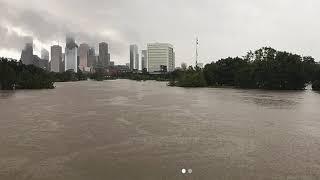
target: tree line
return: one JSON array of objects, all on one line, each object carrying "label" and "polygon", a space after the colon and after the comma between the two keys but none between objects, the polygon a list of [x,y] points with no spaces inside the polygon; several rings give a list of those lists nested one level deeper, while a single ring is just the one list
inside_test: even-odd
[{"label": "tree line", "polygon": [[4,90],[19,89],[50,89],[54,88],[54,80],[48,71],[46,71],[40,68],[36,67],[32,65],[25,65],[20,62],[13,61],[9,61],[9,60],[4,58],[0,58],[0,89]]},{"label": "tree line", "polygon": [[0,90],[24,89],[54,89],[54,82],[61,82],[76,81],[87,80],[88,75],[80,71],[76,73],[72,71],[68,71],[61,73],[50,72],[38,67],[31,65],[25,65],[19,61],[10,61],[5,58],[0,58]]},{"label": "tree line", "polygon": [[311,82],[313,90],[320,90],[320,65],[314,61],[316,60],[309,56],[305,57],[295,54],[283,51],[278,51],[269,47],[264,47],[253,52],[251,51],[247,53],[244,57],[228,57],[206,65],[203,69],[190,67],[185,70],[177,70],[174,72],[169,84],[173,86],[187,87],[228,86],[243,88],[269,89],[278,90],[302,90]]}]

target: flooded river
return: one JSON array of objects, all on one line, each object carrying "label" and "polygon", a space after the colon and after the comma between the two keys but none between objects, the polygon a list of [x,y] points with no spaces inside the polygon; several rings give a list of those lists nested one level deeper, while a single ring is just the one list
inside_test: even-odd
[{"label": "flooded river", "polygon": [[[0,180],[7,180],[181,180],[203,180],[224,179],[228,180],[302,179],[320,179],[320,94],[310,91],[275,91],[203,88],[195,89],[167,87],[166,83],[149,81],[143,82],[124,80],[97,82],[92,81],[65,83],[56,83],[56,90],[19,90],[14,92],[0,91]],[[181,174],[183,168],[192,170],[191,174]]]}]

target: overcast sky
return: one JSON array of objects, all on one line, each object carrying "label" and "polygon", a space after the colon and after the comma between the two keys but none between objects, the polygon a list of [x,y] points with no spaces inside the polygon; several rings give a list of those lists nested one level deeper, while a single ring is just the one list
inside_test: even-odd
[{"label": "overcast sky", "polygon": [[134,43],[139,45],[139,51],[145,48],[147,43],[154,42],[162,42],[174,44],[176,53],[176,66],[179,66],[181,62],[185,62],[189,65],[194,62],[195,54],[195,38],[199,36],[199,60],[206,63],[230,56],[243,56],[249,50],[254,50],[263,46],[271,46],[280,50],[285,50],[315,57],[319,62],[320,58],[320,0],[314,0],[176,0],[163,0],[159,1],[149,0],[0,0],[0,56],[20,58],[20,52],[29,36],[33,36],[36,54],[40,54],[41,48],[47,48],[59,42],[63,45],[66,33],[74,33],[77,43],[86,42],[95,47],[101,40],[109,43],[112,60],[119,64],[127,63],[129,58],[129,45]]}]

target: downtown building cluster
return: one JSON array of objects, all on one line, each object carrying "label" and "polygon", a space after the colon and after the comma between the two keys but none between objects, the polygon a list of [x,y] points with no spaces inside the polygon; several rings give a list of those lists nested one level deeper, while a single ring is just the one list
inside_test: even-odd
[{"label": "downtown building cluster", "polygon": [[172,45],[168,43],[150,43],[148,44],[147,45],[147,49],[141,51],[141,69],[139,66],[139,53],[138,46],[134,44],[130,46],[130,61],[129,66],[131,71],[140,71],[138,70],[146,71],[153,74],[171,72],[175,70],[175,54],[174,49]]},{"label": "downtown building cluster", "polygon": [[73,37],[66,37],[66,45],[63,53],[63,47],[59,45],[55,45],[51,46],[51,57],[49,62],[50,55],[48,51],[42,48],[41,54],[41,58],[33,54],[33,43],[27,43],[22,51],[21,56],[21,63],[28,65],[33,65],[50,71],[59,73],[67,71],[72,71],[77,72],[80,70],[83,72],[93,72],[97,69],[101,69],[107,71],[117,68],[123,71],[129,71],[129,67],[119,65],[115,66],[114,62],[110,60],[109,44],[103,42],[99,43],[99,54],[97,55],[94,47],[90,47],[88,44],[84,43],[78,45]]},{"label": "downtown building cluster", "polygon": [[96,54],[95,48],[85,43],[78,45],[73,37],[66,37],[66,45],[63,53],[63,47],[59,45],[55,45],[51,46],[51,56],[46,49],[41,49],[41,58],[33,54],[33,43],[27,43],[21,54],[21,62],[27,65],[31,64],[49,71],[60,73],[67,71],[71,71],[78,72],[79,70],[83,72],[94,72],[99,69],[105,72],[119,71],[122,72],[139,72],[143,71],[155,74],[171,72],[175,70],[175,54],[173,46],[168,43],[151,43],[147,44],[147,49],[141,51],[141,55],[140,57],[138,46],[134,44],[130,46],[129,64],[123,65],[115,65],[114,61],[110,61],[109,44],[104,42],[99,43],[99,54]]}]

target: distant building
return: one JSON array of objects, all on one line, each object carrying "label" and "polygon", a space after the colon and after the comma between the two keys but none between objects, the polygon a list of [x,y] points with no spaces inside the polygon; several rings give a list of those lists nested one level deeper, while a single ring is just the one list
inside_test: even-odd
[{"label": "distant building", "polygon": [[51,68],[50,70],[54,72],[62,72],[61,66],[62,62],[62,47],[58,45],[55,45],[51,47],[51,55],[50,68]]},{"label": "distant building", "polygon": [[37,67],[40,67],[39,64],[41,60],[39,56],[35,55],[33,55],[32,64]]},{"label": "distant building", "polygon": [[130,70],[139,70],[139,59],[138,46],[136,45],[130,45]]},{"label": "distant building", "polygon": [[142,50],[141,55],[141,68],[142,70],[146,68],[147,68],[147,60],[148,62],[147,50]]},{"label": "distant building", "polygon": [[42,68],[43,69],[49,71],[49,61],[45,59],[41,59],[43,58],[39,59],[38,67]]},{"label": "distant building", "polygon": [[150,43],[152,44],[148,44],[148,71],[152,73],[166,72],[170,72],[174,71],[175,67],[175,55],[174,50],[172,45],[167,43]]},{"label": "distant building", "polygon": [[33,63],[33,42],[29,43],[26,43],[24,49],[22,50],[21,57],[21,62],[26,65],[32,65]]},{"label": "distant building", "polygon": [[95,53],[95,50],[92,46],[90,49],[89,47],[88,56],[88,61],[87,66],[90,67],[94,67],[96,65],[97,61],[97,57]]},{"label": "distant building", "polygon": [[62,53],[62,63],[60,65],[60,72],[64,72],[65,70],[65,53]]},{"label": "distant building", "polygon": [[67,37],[66,40],[65,57],[65,71],[70,70],[74,70],[72,71],[77,72],[78,67],[77,64],[78,64],[77,61],[78,53],[77,55],[78,49],[78,45],[76,44],[74,39],[70,37]]},{"label": "distant building", "polygon": [[42,49],[41,52],[41,59],[46,60],[50,61],[49,60],[49,51],[45,49]]},{"label": "distant building", "polygon": [[110,61],[110,66],[115,66],[115,65],[114,61]]},{"label": "distant building", "polygon": [[98,66],[102,67],[106,67],[110,65],[110,55],[108,51],[108,44],[104,42],[100,42],[102,43],[99,43],[99,55]]},{"label": "distant building", "polygon": [[85,71],[87,69],[88,65],[89,49],[90,49],[88,44],[80,44],[79,49],[79,68],[81,71]]},{"label": "distant building", "polygon": [[45,70],[48,70],[49,72],[49,51],[45,49],[42,49],[41,52],[41,58],[38,63],[39,67]]}]

